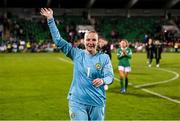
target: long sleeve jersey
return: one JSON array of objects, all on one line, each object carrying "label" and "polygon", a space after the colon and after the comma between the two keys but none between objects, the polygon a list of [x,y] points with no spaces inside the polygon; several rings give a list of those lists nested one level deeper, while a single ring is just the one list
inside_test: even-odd
[{"label": "long sleeve jersey", "polygon": [[109,84],[113,82],[114,75],[112,65],[109,57],[107,54],[97,53],[94,55],[92,55],[88,53],[84,50],[79,49],[74,47],[69,43],[62,38],[58,30],[54,21],[54,18],[48,20],[48,24],[53,40],[55,43],[67,57],[71,58],[74,63],[73,78],[70,89],[68,95],[68,99],[79,103],[95,106],[104,106],[105,104],[106,95],[105,94],[104,85],[98,86],[100,87],[95,87],[92,83],[93,79],[100,78],[104,80],[104,84]]},{"label": "long sleeve jersey", "polygon": [[132,52],[130,48],[125,48],[126,55],[123,55],[123,49],[122,48],[118,48],[117,51],[117,57],[119,61],[118,66],[121,66],[126,67],[130,66],[129,58],[130,60],[132,56]]}]

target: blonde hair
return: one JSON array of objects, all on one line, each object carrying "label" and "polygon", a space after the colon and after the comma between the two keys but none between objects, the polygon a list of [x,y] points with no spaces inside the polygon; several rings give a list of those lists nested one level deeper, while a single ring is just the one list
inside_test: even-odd
[{"label": "blonde hair", "polygon": [[126,47],[129,47],[129,41],[128,43],[127,39],[123,39],[119,42],[125,41],[123,42],[126,42]]},{"label": "blonde hair", "polygon": [[89,31],[85,33],[84,36],[84,40],[86,40],[88,35],[91,33],[95,33],[97,37],[96,38],[98,42],[98,33],[95,31]]}]

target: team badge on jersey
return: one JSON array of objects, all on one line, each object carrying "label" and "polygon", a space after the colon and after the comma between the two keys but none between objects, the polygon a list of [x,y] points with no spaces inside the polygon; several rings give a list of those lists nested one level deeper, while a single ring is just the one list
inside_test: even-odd
[{"label": "team badge on jersey", "polygon": [[96,63],[96,65],[95,65],[97,70],[101,70],[102,67],[100,63]]}]

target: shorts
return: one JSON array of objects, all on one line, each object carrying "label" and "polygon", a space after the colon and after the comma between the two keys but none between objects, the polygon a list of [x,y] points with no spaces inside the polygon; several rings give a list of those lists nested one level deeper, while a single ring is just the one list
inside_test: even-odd
[{"label": "shorts", "polygon": [[86,121],[93,120],[104,121],[104,112],[105,108],[103,107],[94,106],[83,104],[73,101],[69,100],[69,112],[71,121],[75,121],[80,120]]},{"label": "shorts", "polygon": [[118,70],[121,71],[119,70],[126,72],[131,72],[131,67],[130,66],[126,67],[122,66],[118,66]]}]

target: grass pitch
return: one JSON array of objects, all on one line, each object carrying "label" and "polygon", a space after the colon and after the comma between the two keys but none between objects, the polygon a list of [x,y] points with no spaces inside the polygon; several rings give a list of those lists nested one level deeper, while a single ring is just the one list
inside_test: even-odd
[{"label": "grass pitch", "polygon": [[[19,119],[24,120],[69,120],[67,97],[72,78],[73,65],[62,60],[62,58],[69,61],[71,61],[62,54],[56,53],[35,53],[3,54],[1,52],[0,57],[0,119],[17,120]],[[106,120],[180,120],[180,104],[151,94],[134,87],[139,85],[166,81],[171,79],[171,81],[166,83],[147,86],[143,87],[143,88],[175,100],[180,101],[180,77],[176,78],[180,73],[180,54],[170,53],[163,53],[161,62],[160,69],[155,67],[155,59],[153,62],[153,67],[148,69],[146,62],[146,55],[143,53],[134,53],[131,61],[132,67],[132,71],[129,75],[129,82],[134,85],[128,87],[128,94],[120,94],[120,88],[119,81],[115,80],[113,84],[109,86],[109,90],[107,91],[106,114]],[[115,53],[113,56],[113,65],[116,78],[119,78],[117,67],[117,59]],[[167,71],[159,70],[162,68]]]}]

